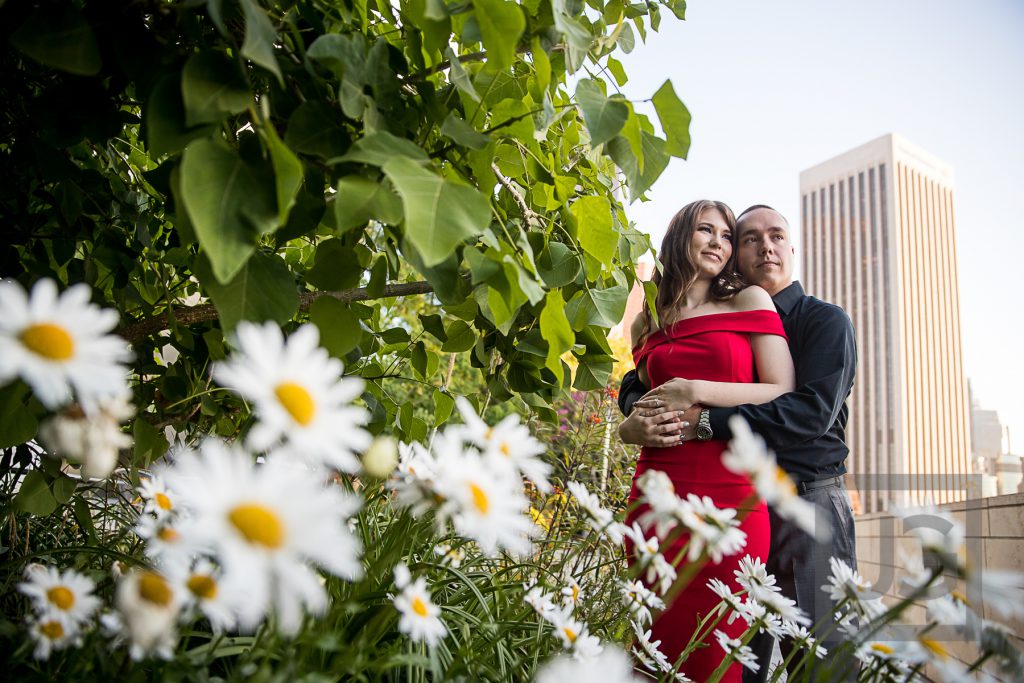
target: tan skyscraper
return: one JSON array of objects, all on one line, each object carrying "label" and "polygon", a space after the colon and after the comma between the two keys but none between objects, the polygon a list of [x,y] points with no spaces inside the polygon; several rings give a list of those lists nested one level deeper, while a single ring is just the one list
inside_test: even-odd
[{"label": "tan skyscraper", "polygon": [[970,409],[963,369],[952,168],[896,134],[886,135],[800,173],[803,238],[802,280],[808,293],[842,306],[850,316],[856,329],[859,365],[851,400],[847,440],[852,451],[848,466],[866,512],[888,509],[892,504],[954,501],[966,498],[970,468]]}]

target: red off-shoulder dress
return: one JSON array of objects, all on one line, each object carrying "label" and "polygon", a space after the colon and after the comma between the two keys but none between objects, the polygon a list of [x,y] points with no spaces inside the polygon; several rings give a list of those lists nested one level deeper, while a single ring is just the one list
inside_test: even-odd
[{"label": "red off-shoulder dress", "polygon": [[[756,310],[705,315],[681,320],[650,335],[642,346],[633,350],[636,366],[645,363],[652,388],[676,377],[723,382],[756,382],[754,358],[749,339],[750,334],[773,334],[785,337],[780,318],[774,311]],[[745,549],[716,565],[708,562],[652,626],[652,640],[660,640],[662,652],[674,663],[696,629],[699,619],[708,614],[720,600],[706,585],[715,576],[736,590],[740,589],[734,574],[744,554],[766,560],[771,539],[766,504],[759,502],[738,510],[738,515],[746,515],[741,527],[748,537]],[[730,472],[722,463],[721,457],[727,446],[724,440],[690,441],[670,447],[642,449],[634,476],[630,499],[631,504],[641,496],[635,482],[648,469],[662,470],[671,478],[677,494],[684,498],[689,493],[710,497],[719,508],[738,508],[755,493],[748,476]],[[713,635],[703,640],[708,645],[692,652],[680,669],[694,681],[706,681],[723,660],[724,652]],[[717,627],[735,639],[744,631],[745,623],[738,618],[730,626],[724,618]],[[661,551],[670,562],[674,559],[689,538],[685,535]],[[722,681],[741,682],[741,667],[734,663]],[[629,524],[643,513],[642,508],[630,513]]]}]

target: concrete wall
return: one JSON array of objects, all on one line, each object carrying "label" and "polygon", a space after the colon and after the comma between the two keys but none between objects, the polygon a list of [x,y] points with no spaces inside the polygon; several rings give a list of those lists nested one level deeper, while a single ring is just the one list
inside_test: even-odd
[{"label": "concrete wall", "polygon": [[[961,553],[971,567],[980,566],[981,570],[996,569],[1024,571],[1024,495],[1020,493],[940,505],[939,509],[949,513],[965,527],[966,537]],[[859,572],[886,595],[887,605],[896,600],[909,558],[921,558],[920,545],[916,538],[904,532],[904,520],[884,512],[856,516],[856,526]],[[973,662],[976,650],[971,642],[966,642],[949,632],[950,636],[942,638],[942,643],[952,655],[967,663]],[[903,623],[921,625],[926,623],[926,602],[920,601],[908,611]],[[1017,648],[1024,649],[1024,622],[1010,623]],[[982,595],[981,613],[984,618],[1007,623],[995,613]],[[958,585],[956,589],[965,594],[963,585]]]}]

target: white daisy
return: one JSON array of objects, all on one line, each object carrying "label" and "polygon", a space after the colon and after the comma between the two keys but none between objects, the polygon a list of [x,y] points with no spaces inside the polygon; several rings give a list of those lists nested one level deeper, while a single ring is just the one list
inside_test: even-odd
[{"label": "white daisy", "polygon": [[566,609],[562,609],[555,612],[549,619],[553,626],[556,634],[562,642],[564,648],[573,648],[579,639],[589,634],[586,625],[572,616],[571,611]]},{"label": "white daisy", "polygon": [[576,607],[583,596],[581,587],[577,581],[572,577],[567,575],[565,578],[566,585],[561,588],[560,592],[563,597],[563,604],[571,609]]},{"label": "white daisy", "polygon": [[491,557],[501,548],[514,553],[527,553],[531,547],[530,538],[537,529],[525,512],[530,505],[523,492],[522,481],[509,466],[502,466],[471,451],[463,452],[451,450],[444,453],[438,453],[438,466],[435,491],[444,501],[439,510],[439,519],[451,520],[457,532],[477,542],[483,552]]},{"label": "white daisy", "polygon": [[504,459],[512,463],[519,472],[533,483],[541,493],[548,493],[552,488],[548,480],[552,467],[539,457],[548,449],[535,438],[527,427],[520,424],[518,415],[510,414],[493,427],[489,426],[479,417],[471,404],[463,397],[457,397],[456,404],[465,424],[452,426],[466,442],[476,446],[485,457]]},{"label": "white daisy", "polygon": [[126,395],[98,398],[92,411],[88,414],[75,404],[44,422],[39,428],[39,438],[50,452],[80,466],[83,479],[106,479],[117,465],[120,451],[131,447],[133,442],[131,436],[122,430],[122,424],[135,413]]},{"label": "white daisy", "polygon": [[665,610],[665,605],[660,597],[637,580],[623,581],[621,587],[624,602],[633,620],[639,625],[649,625],[652,621],[652,610]]},{"label": "white daisy", "polygon": [[398,626],[399,630],[409,636],[413,641],[426,642],[428,646],[433,646],[447,635],[447,629],[440,617],[441,609],[432,602],[430,594],[426,586],[426,580],[422,577],[412,580],[404,563],[395,567],[395,584],[402,592],[393,598],[394,605],[401,615]]},{"label": "white daisy", "polygon": [[36,611],[42,614],[51,614],[63,621],[68,628],[88,622],[101,604],[99,598],[93,595],[95,584],[93,580],[72,569],[61,571],[55,567],[32,564],[27,567],[24,573],[25,581],[18,585],[18,590],[30,598]]},{"label": "white daisy", "polygon": [[258,420],[248,434],[247,445],[258,452],[278,448],[277,453],[317,466],[322,465],[353,473],[359,470],[360,462],[356,455],[371,444],[370,436],[363,428],[369,418],[365,410],[349,404],[362,393],[362,379],[341,377],[342,364],[319,345],[319,332],[314,324],[303,325],[286,340],[278,326],[270,321],[261,325],[243,322],[237,328],[238,353],[226,362],[215,364],[213,378],[254,402]]},{"label": "white daisy", "polygon": [[163,518],[172,514],[176,511],[175,500],[175,494],[168,489],[162,477],[156,474],[140,477],[139,493],[144,503],[143,513],[150,513],[159,518]]},{"label": "white daisy", "polygon": [[182,601],[182,610],[192,615],[198,612],[208,619],[214,632],[219,633],[235,629],[238,619],[237,615],[245,610],[244,604],[249,600],[247,586],[227,581],[223,570],[206,558],[197,561],[194,566],[176,565],[168,569],[168,577]]},{"label": "white daisy", "polygon": [[870,615],[878,612],[879,605],[884,613],[884,608],[881,604],[881,599],[879,594],[872,590],[872,585],[861,576],[857,571],[850,568],[845,562],[834,557],[829,557],[831,571],[827,585],[823,585],[821,590],[829,594],[830,599],[836,603],[849,598],[849,604]]},{"label": "white daisy", "polygon": [[545,591],[533,581],[523,585],[525,593],[523,600],[539,615],[546,620],[549,621],[556,618],[558,609],[553,600],[553,596]]},{"label": "white daisy", "polygon": [[1015,619],[1024,616],[1024,574],[1018,571],[981,568],[968,575],[967,590],[971,604],[977,606],[984,605],[1004,618]]},{"label": "white daisy", "polygon": [[568,681],[586,681],[590,683],[639,683],[644,680],[634,675],[629,659],[621,650],[610,646],[604,648],[600,654],[590,658],[577,658],[566,655],[556,657],[545,664],[537,674],[536,683],[564,683]]},{"label": "white daisy", "polygon": [[81,644],[80,629],[76,624],[64,620],[57,616],[47,613],[30,622],[29,629],[31,635],[36,644],[33,653],[34,658],[41,660],[47,660],[54,650],[61,650],[72,645],[77,646]]},{"label": "white daisy", "polygon": [[466,557],[466,550],[462,547],[453,548],[450,544],[439,544],[434,547],[433,551],[436,556],[440,557],[441,564],[445,566],[449,566],[456,569],[460,568],[462,563]]},{"label": "white daisy", "polygon": [[739,523],[736,519],[736,509],[719,509],[708,496],[699,497],[691,493],[687,497],[680,509],[680,522],[692,532],[687,549],[688,560],[695,561],[705,551],[715,565],[720,563],[724,556],[736,554],[746,545],[746,533],[739,528]]},{"label": "white daisy", "polygon": [[823,659],[828,655],[828,650],[816,640],[805,626],[799,624],[789,620],[784,619],[782,625],[782,633],[795,641],[797,645],[801,645],[814,652],[817,657]]},{"label": "white daisy", "polygon": [[[415,442],[411,444],[399,443],[399,459],[397,471],[388,484],[388,488],[396,493],[395,502],[399,507],[408,508],[414,516],[419,517],[433,508],[439,502],[434,489],[438,466],[433,454],[419,443]],[[447,438],[443,431],[435,434],[435,442],[444,442]]]},{"label": "white daisy", "polygon": [[662,471],[652,469],[644,472],[637,480],[637,486],[642,494],[641,502],[646,503],[648,507],[638,521],[646,528],[653,526],[657,535],[665,538],[679,523],[679,518],[682,511],[682,502],[675,492],[674,486],[666,473]]},{"label": "white daisy", "polygon": [[811,621],[810,617],[800,608],[797,605],[795,601],[785,596],[779,592],[766,592],[762,591],[759,596],[755,596],[767,609],[781,618],[798,624],[809,625]]},{"label": "white daisy", "polygon": [[634,553],[637,558],[637,563],[641,570],[646,570],[645,580],[650,585],[657,585],[659,593],[664,594],[668,591],[677,577],[676,570],[665,558],[660,552],[660,542],[657,536],[646,537],[638,523],[634,522],[631,527],[623,527],[626,534],[633,543]]},{"label": "white daisy", "polygon": [[816,524],[816,513],[814,505],[800,498],[795,484],[786,472],[778,466],[774,455],[767,447],[762,437],[752,432],[747,423],[740,415],[733,415],[728,422],[733,435],[728,450],[723,454],[722,462],[730,470],[750,477],[760,497],[768,503],[781,516],[792,521],[821,543],[827,541],[831,535],[827,525]]},{"label": "white daisy", "polygon": [[173,566],[188,566],[191,562],[191,557],[196,548],[182,532],[182,528],[189,529],[187,524],[179,524],[177,520],[168,517],[158,518],[148,515],[144,515],[139,518],[134,530],[139,537],[146,541],[144,553],[162,568]]},{"label": "white daisy", "polygon": [[118,611],[123,634],[131,644],[130,651],[132,659],[139,660],[152,655],[165,659],[171,659],[177,639],[176,624],[182,599],[165,576],[155,572],[144,570],[133,570],[123,575],[118,583],[115,595],[115,605]]},{"label": "white daisy", "polygon": [[710,578],[707,585],[724,603],[729,608],[735,612],[742,611],[742,602],[739,596],[735,594],[729,586],[718,578]]},{"label": "white daisy", "polygon": [[714,633],[715,637],[719,644],[729,657],[731,656],[742,665],[755,673],[760,667],[757,661],[757,658],[749,646],[743,644],[740,640],[731,638],[723,632],[716,629]]},{"label": "white daisy", "polygon": [[271,456],[264,465],[255,465],[249,455],[212,438],[202,444],[199,451],[184,451],[164,474],[169,487],[177,492],[181,506],[188,514],[188,527],[181,532],[210,550],[231,580],[249,584],[248,610],[240,616],[240,626],[252,630],[271,606],[275,610],[281,631],[294,634],[300,623],[303,608],[314,614],[324,611],[328,600],[322,583],[311,563],[345,579],[357,579],[362,573],[359,543],[344,523],[360,506],[359,497],[341,492],[337,487],[326,487],[316,473]]},{"label": "white daisy", "polygon": [[59,295],[54,280],[42,279],[35,283],[30,295],[14,280],[0,280],[0,386],[19,376],[32,388],[35,395],[47,408],[55,409],[72,401],[72,391],[87,413],[92,413],[98,399],[127,394],[125,364],[131,357],[127,343],[119,337],[108,333],[118,324],[117,312],[90,304],[91,289],[85,284],[74,285]]},{"label": "white daisy", "polygon": [[674,667],[665,654],[660,649],[661,641],[652,641],[652,631],[643,629],[638,623],[633,621],[632,625],[635,635],[635,644],[632,651],[644,667],[653,672],[670,672]]},{"label": "white daisy", "polygon": [[762,595],[768,593],[776,593],[781,590],[776,584],[776,578],[767,571],[765,563],[758,557],[753,557],[748,554],[741,558],[738,569],[733,571],[737,581],[741,587],[745,589],[757,599]]},{"label": "white daisy", "polygon": [[569,481],[566,487],[587,515],[589,525],[597,532],[606,536],[612,542],[616,544],[621,543],[623,539],[621,526],[615,522],[613,514],[602,506],[598,497],[588,491],[584,485],[575,481]]}]

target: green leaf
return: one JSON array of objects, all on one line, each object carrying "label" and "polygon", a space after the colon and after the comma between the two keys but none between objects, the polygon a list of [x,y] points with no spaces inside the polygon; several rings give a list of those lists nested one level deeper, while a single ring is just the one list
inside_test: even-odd
[{"label": "green leaf", "polygon": [[581,330],[590,325],[595,325],[605,328],[612,328],[622,320],[624,313],[629,291],[625,286],[618,285],[604,290],[583,290],[565,305],[565,313],[574,330]]},{"label": "green leaf", "polygon": [[180,181],[183,201],[199,241],[210,261],[214,274],[219,282],[226,283],[236,276],[254,250],[258,234],[272,231],[278,224],[278,213],[273,203],[274,194],[238,154],[208,139],[200,139],[191,143],[183,153]]},{"label": "green leaf", "polygon": [[424,330],[442,342],[447,341],[447,334],[445,330],[441,316],[436,314],[424,314],[420,313],[418,317],[422,325]]},{"label": "green leaf", "polygon": [[22,444],[30,440],[35,436],[38,426],[38,420],[29,407],[30,395],[29,388],[21,382],[15,382],[7,386],[0,388],[0,449],[8,448]]},{"label": "green leaf", "polygon": [[10,35],[10,43],[24,54],[47,66],[78,75],[93,76],[99,73],[102,65],[101,56],[97,42],[91,28],[81,13],[69,3],[55,6],[48,4],[44,8],[34,11],[25,22]]},{"label": "green leaf", "polygon": [[638,161],[629,144],[623,137],[618,136],[609,142],[606,149],[609,155],[620,169],[626,176],[632,202],[643,195],[653,184],[661,174],[669,162],[670,157],[665,151],[665,141],[643,130],[642,135],[643,154],[644,162],[642,172],[639,167]]},{"label": "green leaf", "polygon": [[637,160],[639,173],[643,173],[644,161],[642,146],[643,142],[642,137],[643,132],[641,128],[640,120],[633,111],[632,105],[629,105],[630,112],[626,124],[622,127],[621,136],[627,140],[634,155]]},{"label": "green leaf", "polygon": [[482,234],[489,229],[491,214],[489,201],[475,189],[444,179],[407,157],[397,157],[386,163],[382,169],[395,186],[403,201],[405,219],[404,228],[406,238],[419,253],[427,266],[435,265],[447,259],[458,245],[466,239]]},{"label": "green leaf", "polygon": [[366,287],[366,291],[369,296],[373,298],[378,298],[383,295],[387,283],[388,265],[386,256],[380,255],[375,261],[373,265],[370,269],[370,277]]},{"label": "green leaf", "polygon": [[612,74],[618,86],[623,87],[628,81],[628,77],[621,63],[612,57],[608,57],[607,62],[607,67]]},{"label": "green leaf", "polygon": [[298,309],[299,302],[294,276],[283,260],[277,256],[260,252],[254,255],[231,281],[222,284],[217,278],[211,276],[203,260],[197,260],[195,271],[201,283],[217,308],[223,329],[230,332],[241,320],[257,322],[272,320],[282,325],[294,316]]},{"label": "green leaf", "polygon": [[150,157],[155,159],[166,154],[172,154],[181,150],[192,140],[198,137],[206,137],[214,130],[214,126],[206,125],[189,128],[185,126],[185,111],[181,93],[180,73],[161,78],[154,87],[145,108],[145,136]]},{"label": "green leaf", "polygon": [[491,138],[475,129],[458,116],[456,112],[450,111],[441,127],[441,133],[445,135],[457,143],[472,149],[483,149],[491,142]]},{"label": "green leaf", "polygon": [[615,137],[625,124],[629,114],[629,108],[625,102],[607,98],[598,82],[590,79],[581,79],[576,88],[576,99],[582,111],[586,125],[591,137],[591,145],[595,147],[608,141]]},{"label": "green leaf", "polygon": [[241,52],[243,56],[274,74],[282,88],[284,85],[283,77],[274,52],[274,45],[278,38],[275,30],[264,10],[251,0],[242,0],[241,4],[245,18],[245,37]]},{"label": "green leaf", "polygon": [[357,286],[363,269],[353,249],[345,245],[341,239],[330,239],[317,245],[315,253],[314,266],[306,274],[306,278],[309,283],[322,290],[333,291],[345,289]]},{"label": "green leaf", "polygon": [[434,422],[433,426],[436,427],[446,422],[451,415],[455,404],[455,399],[449,394],[436,388],[433,393],[434,415]]},{"label": "green leaf", "polygon": [[423,162],[429,162],[429,157],[423,149],[410,140],[381,131],[367,135],[356,142],[347,154],[337,159],[331,159],[326,163],[331,164],[339,162],[357,162],[382,167],[397,157],[403,157]]},{"label": "green leaf", "polygon": [[278,211],[278,225],[285,225],[303,182],[303,164],[280,138],[273,126],[268,122],[262,129],[269,150],[274,171],[275,182],[276,200]]},{"label": "green leaf", "polygon": [[536,81],[539,92],[546,92],[550,84],[551,76],[551,65],[550,60],[540,41],[539,37],[535,36],[531,43],[531,53],[536,73]]},{"label": "green leaf", "polygon": [[460,320],[456,320],[449,325],[446,329],[447,340],[442,345],[441,350],[445,352],[459,352],[466,351],[472,348],[476,341],[476,335],[473,329],[465,322]]},{"label": "green leaf", "polygon": [[540,276],[549,287],[554,288],[563,287],[573,282],[579,273],[581,268],[580,258],[575,251],[563,243],[555,242],[550,242],[540,256],[537,263]]},{"label": "green leaf", "polygon": [[253,97],[243,75],[236,64],[221,53],[210,51],[195,53],[186,63],[183,72],[181,86],[186,115],[186,126],[190,127],[202,124],[219,122],[227,115],[245,111],[253,102]]},{"label": "green leaf", "polygon": [[42,471],[34,470],[25,475],[14,501],[16,507],[20,510],[36,516],[47,516],[55,510],[58,504],[48,485],[48,479]]},{"label": "green leaf", "polygon": [[611,206],[607,198],[602,196],[583,196],[571,205],[571,211],[577,225],[577,236],[581,247],[603,265],[610,265],[618,243],[618,233],[614,230]]},{"label": "green leaf", "polygon": [[545,362],[545,366],[555,374],[560,384],[563,378],[563,365],[560,358],[562,354],[572,348],[575,337],[566,319],[564,311],[564,303],[560,290],[555,289],[547,291],[545,305],[540,314],[540,328],[542,337],[548,344],[548,350]]},{"label": "green leaf", "polygon": [[450,47],[446,47],[444,54],[450,65],[449,70],[449,79],[455,85],[457,89],[464,93],[474,101],[479,102],[481,98],[476,90],[468,73],[462,65],[454,51]]},{"label": "green leaf", "polygon": [[51,485],[51,490],[57,503],[62,505],[68,502],[73,495],[76,489],[78,481],[73,478],[63,474],[59,474],[53,481]]},{"label": "green leaf", "polygon": [[297,152],[315,155],[325,159],[339,158],[349,149],[350,139],[340,122],[340,115],[332,109],[322,100],[309,100],[298,106],[289,119],[285,137],[286,144]]},{"label": "green leaf", "polygon": [[[646,306],[652,317],[653,323],[656,327],[660,327],[660,324],[656,305],[657,299],[657,284],[652,280],[646,280],[642,282],[644,293]],[[627,322],[631,324],[632,320]]]},{"label": "green leaf", "polygon": [[573,384],[574,388],[581,391],[590,391],[605,388],[614,366],[614,360],[605,356],[599,356],[592,359],[588,356],[584,356],[580,361],[577,367]]},{"label": "green leaf", "polygon": [[480,27],[483,44],[488,56],[488,64],[499,70],[507,69],[515,60],[518,42],[525,28],[525,19],[517,3],[504,0],[472,0],[475,10],[474,14]]},{"label": "green leaf", "polygon": [[322,296],[313,302],[309,309],[310,319],[320,331],[320,344],[334,357],[343,358],[358,345],[362,336],[362,329],[359,319],[344,303],[330,296]]},{"label": "green leaf", "polygon": [[686,159],[691,141],[689,129],[691,116],[689,111],[676,95],[670,79],[666,81],[653,96],[652,100],[667,139],[665,152],[673,156]]},{"label": "green leaf", "polygon": [[686,0],[664,0],[664,4],[668,7],[679,20],[685,20]]},{"label": "green leaf", "polygon": [[334,201],[334,211],[337,229],[341,233],[363,226],[371,219],[395,226],[401,222],[403,216],[401,199],[384,184],[358,175],[343,177],[337,184],[337,192]]}]

